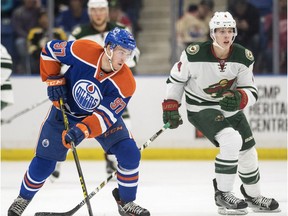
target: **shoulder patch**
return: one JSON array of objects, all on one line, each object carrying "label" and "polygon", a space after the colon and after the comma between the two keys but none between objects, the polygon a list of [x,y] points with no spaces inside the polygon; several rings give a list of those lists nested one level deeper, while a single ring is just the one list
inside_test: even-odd
[{"label": "shoulder patch", "polygon": [[134,93],[136,89],[136,82],[131,70],[130,69],[126,64],[121,68],[122,69],[110,77],[116,84],[119,88],[119,90],[123,96],[124,97],[131,97]]},{"label": "shoulder patch", "polygon": [[249,59],[250,61],[254,61],[254,57],[251,51],[247,49],[245,49],[245,54],[248,60]]},{"label": "shoulder patch", "polygon": [[187,53],[191,55],[194,55],[199,52],[200,48],[200,46],[198,44],[194,45],[196,44],[193,44],[189,45],[186,49]]},{"label": "shoulder patch", "polygon": [[81,31],[82,30],[80,26],[76,27],[72,32],[73,37],[74,36],[79,34]]}]

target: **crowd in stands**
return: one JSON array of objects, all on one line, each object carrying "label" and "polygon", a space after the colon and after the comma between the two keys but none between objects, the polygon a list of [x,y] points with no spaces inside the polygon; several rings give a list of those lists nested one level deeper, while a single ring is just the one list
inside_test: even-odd
[{"label": "crowd in stands", "polygon": [[[41,47],[48,40],[47,11],[48,0],[1,0],[1,43],[5,46],[12,57],[13,61],[13,74],[39,74],[37,63],[37,56]],[[273,0],[227,0],[227,6],[226,10],[230,12],[236,20],[238,32],[235,42],[241,44],[249,49],[253,52],[256,61],[254,70],[256,74],[266,74],[273,73],[273,42],[272,26],[273,8]],[[176,24],[177,46],[177,55],[179,56],[184,47],[191,42],[200,42],[209,39],[208,21],[215,10],[215,0],[199,0],[199,4],[192,4],[186,9],[184,14],[179,19]],[[89,17],[87,11],[87,4],[88,0],[56,0],[55,3],[54,15],[55,13],[55,26],[53,34],[53,38],[63,39],[68,38],[72,31],[77,25],[89,23]],[[130,28],[136,39],[138,34],[142,29],[139,24],[140,12],[143,7],[143,2],[140,0],[109,0],[109,9],[110,21],[115,22],[119,22]],[[280,69],[280,74],[287,74],[287,0],[279,0],[279,15]]]},{"label": "crowd in stands", "polygon": [[[25,75],[35,74],[39,74],[39,54],[44,44],[50,39],[49,28],[48,11],[47,11],[49,0],[3,0],[1,3],[1,42],[6,48],[12,57],[13,61],[13,74]],[[57,39],[66,40],[72,32],[74,28],[82,24],[86,24],[90,22],[87,7],[88,0],[54,0],[54,20],[53,39]],[[142,5],[142,0],[108,0],[110,13],[111,13],[110,20],[114,22],[119,22],[128,27],[134,35],[136,37],[141,28],[138,22]]]},{"label": "crowd in stands", "polygon": [[[227,0],[227,6],[226,10],[230,12],[236,21],[238,33],[235,42],[240,44],[249,49],[253,52],[255,59],[254,73],[259,74],[266,74],[273,73],[273,56],[272,35],[273,0]],[[185,12],[176,23],[177,47],[177,55],[179,56],[184,47],[191,42],[203,42],[209,39],[209,30],[207,22],[213,13],[215,0],[200,0],[198,4],[190,4]],[[279,61],[280,67],[280,74],[287,74],[287,0],[279,0],[279,35],[280,57]]]},{"label": "crowd in stands", "polygon": [[195,42],[202,42],[206,41],[210,38],[209,35],[209,21],[214,12],[213,13],[214,7],[214,2],[209,0],[203,0],[197,5],[193,4],[189,5],[188,9],[183,15],[176,23],[177,48],[177,57],[179,58],[181,53],[190,43]]}]

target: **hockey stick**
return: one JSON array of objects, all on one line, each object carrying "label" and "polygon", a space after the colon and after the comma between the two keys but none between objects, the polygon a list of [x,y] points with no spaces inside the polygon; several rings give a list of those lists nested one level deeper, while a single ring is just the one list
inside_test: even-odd
[{"label": "hockey stick", "polygon": [[[86,202],[86,201],[84,198],[79,204],[69,211],[67,212],[58,213],[50,212],[38,212],[33,216],[71,216],[75,214]],[[144,150],[146,148],[162,133],[168,128],[170,127],[170,123],[168,122],[157,132],[139,148],[140,151]],[[90,199],[100,191],[112,178],[116,176],[117,171],[114,171],[114,172],[110,174],[107,178],[107,179],[100,183],[100,185],[93,191],[88,195],[89,199]]]},{"label": "hockey stick", "polygon": [[20,116],[21,116],[26,113],[30,111],[43,104],[49,100],[47,97],[46,99],[38,102],[15,114],[9,118],[7,119],[1,119],[1,124],[7,124],[11,123],[11,121]]},{"label": "hockey stick", "polygon": [[[87,208],[89,213],[89,216],[93,216],[93,214],[90,202],[88,195],[87,188],[84,179],[83,173],[81,168],[79,159],[74,142],[72,142],[74,141],[70,142],[73,155],[74,159],[77,169],[81,186],[83,193],[85,199],[84,199],[87,204]],[[69,123],[67,115],[65,114],[63,98],[60,98],[60,107],[62,114],[64,122],[65,128],[68,132],[69,128]]]}]

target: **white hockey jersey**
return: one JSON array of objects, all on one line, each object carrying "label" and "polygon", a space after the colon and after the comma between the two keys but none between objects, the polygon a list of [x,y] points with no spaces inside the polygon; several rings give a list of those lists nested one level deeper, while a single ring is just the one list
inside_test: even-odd
[{"label": "white hockey jersey", "polygon": [[10,105],[14,103],[14,97],[12,89],[12,84],[10,78],[10,77],[12,73],[12,59],[6,48],[1,44],[1,105],[2,103],[1,109],[3,108],[4,104]]},{"label": "white hockey jersey", "polygon": [[[166,99],[173,99],[181,103],[182,97],[185,91],[187,111],[196,112],[209,108],[212,108],[220,110],[219,102],[222,98],[223,92],[230,89],[241,89],[245,91],[248,97],[248,102],[247,106],[253,105],[256,101],[258,97],[258,91],[254,82],[253,71],[254,58],[252,52],[237,44],[233,44],[228,59],[219,59],[213,54],[212,41],[201,43],[192,43],[183,51],[179,61],[175,63],[171,70],[170,75],[167,81]],[[226,116],[230,116],[234,114],[234,112],[222,112]]]}]

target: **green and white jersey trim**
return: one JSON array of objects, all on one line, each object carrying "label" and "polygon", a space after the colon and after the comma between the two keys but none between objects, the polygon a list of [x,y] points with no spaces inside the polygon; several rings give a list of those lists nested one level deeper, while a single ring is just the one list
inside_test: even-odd
[{"label": "green and white jersey trim", "polygon": [[12,104],[14,103],[14,98],[12,89],[12,85],[10,79],[10,77],[12,73],[12,60],[10,55],[4,46],[1,43],[1,103]]},{"label": "green and white jersey trim", "polygon": [[233,46],[229,57],[225,60],[217,59],[213,54],[211,41],[203,43],[195,43],[191,44],[183,51],[179,62],[175,63],[171,70],[170,75],[167,81],[167,89],[166,98],[174,99],[180,102],[185,91],[186,104],[189,111],[196,112],[204,109],[211,108],[220,109],[219,102],[222,98],[223,92],[229,89],[241,88],[248,94],[248,105],[251,105],[255,103],[258,97],[258,91],[255,84],[252,70],[254,62],[253,56],[251,52],[238,44],[233,44]]}]

